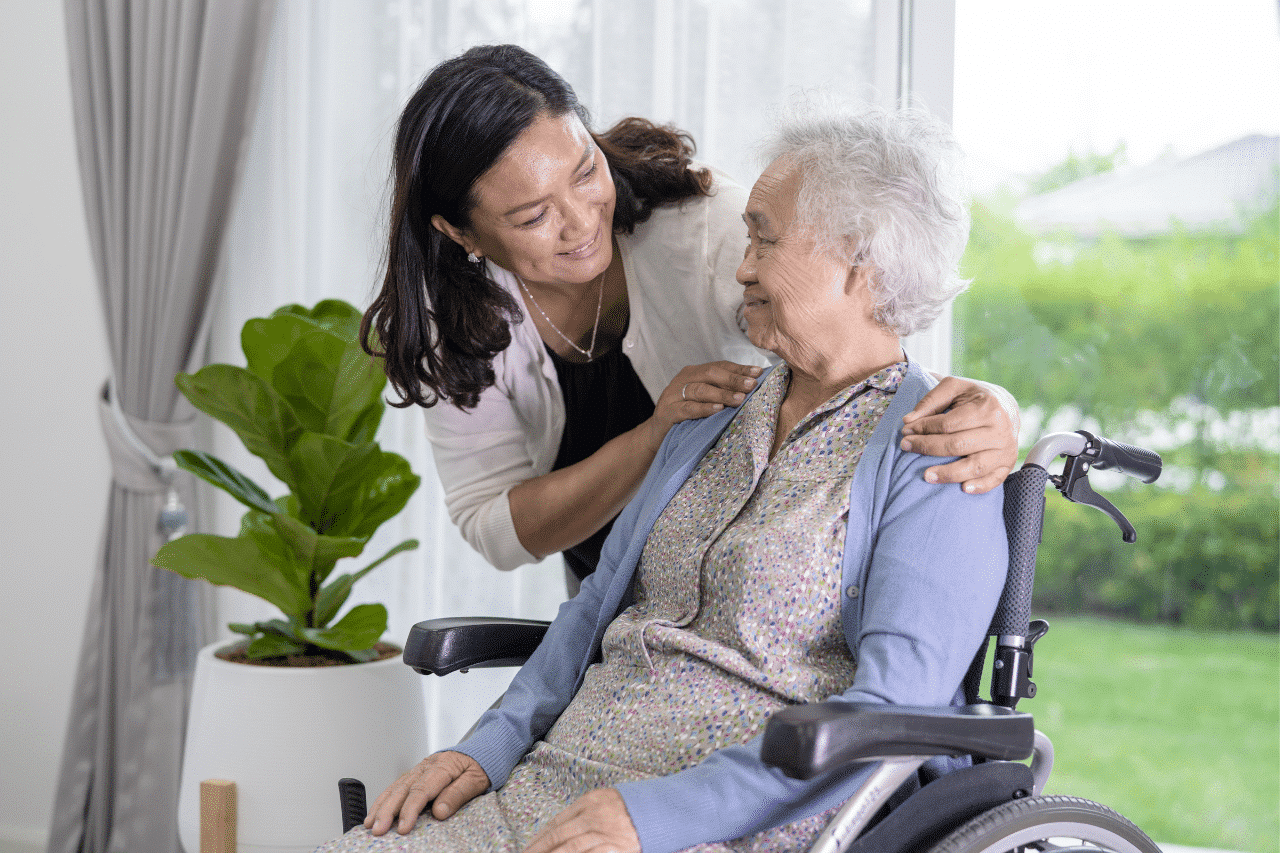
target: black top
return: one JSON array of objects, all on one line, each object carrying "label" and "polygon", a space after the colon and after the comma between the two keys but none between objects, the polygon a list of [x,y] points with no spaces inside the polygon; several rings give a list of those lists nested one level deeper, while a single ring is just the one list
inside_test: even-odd
[{"label": "black top", "polygon": [[[616,345],[610,351],[587,363],[570,362],[547,346],[557,372],[566,409],[565,428],[552,471],[567,467],[592,455],[611,439],[637,426],[652,415],[655,405],[631,364]],[[580,580],[595,571],[603,543],[613,525],[611,519],[601,530],[583,542],[564,551],[563,556],[567,565]]]}]

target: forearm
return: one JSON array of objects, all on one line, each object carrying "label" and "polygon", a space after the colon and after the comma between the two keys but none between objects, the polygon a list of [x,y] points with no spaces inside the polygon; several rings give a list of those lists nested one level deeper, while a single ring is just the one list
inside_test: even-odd
[{"label": "forearm", "polygon": [[655,457],[663,436],[652,419],[610,441],[589,457],[573,465],[524,481],[510,490],[508,497],[513,523],[520,542],[526,550],[540,558],[576,545],[593,535],[618,514],[634,495]]}]

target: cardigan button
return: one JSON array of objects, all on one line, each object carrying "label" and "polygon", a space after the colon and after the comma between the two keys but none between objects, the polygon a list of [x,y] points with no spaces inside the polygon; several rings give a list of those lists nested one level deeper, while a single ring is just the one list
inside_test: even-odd
[{"label": "cardigan button", "polygon": [[859,587],[856,585],[851,585],[846,588],[845,593],[850,599],[854,599],[858,598],[860,591]]}]

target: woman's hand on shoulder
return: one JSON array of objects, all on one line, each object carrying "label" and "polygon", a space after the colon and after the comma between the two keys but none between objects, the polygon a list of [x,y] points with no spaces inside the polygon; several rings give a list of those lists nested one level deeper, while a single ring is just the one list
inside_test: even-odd
[{"label": "woman's hand on shoulder", "polygon": [[429,756],[387,788],[375,801],[364,821],[364,826],[375,836],[384,835],[394,824],[401,835],[411,831],[421,813],[432,803],[432,815],[438,820],[444,820],[468,802],[486,791],[491,786],[488,776],[478,763],[468,755],[452,751],[443,751]]},{"label": "woman's hand on shoulder", "polygon": [[620,792],[613,788],[600,788],[583,795],[549,821],[527,847],[524,853],[585,853],[589,851],[621,853],[641,853],[639,839]]},{"label": "woman's hand on shoulder", "polygon": [[763,371],[761,367],[725,361],[718,361],[684,367],[661,394],[655,405],[655,411],[649,422],[652,429],[655,448],[674,424],[686,420],[707,417],[725,408],[740,405],[755,386],[758,378]]},{"label": "woman's hand on shoulder", "polygon": [[904,418],[902,449],[930,456],[956,456],[960,458],[948,464],[927,468],[925,479],[934,483],[961,483],[965,491],[974,494],[986,493],[1002,483],[1016,465],[1018,457],[1018,425],[1006,407],[1005,402],[1016,412],[1016,404],[1012,400],[1002,401],[992,387],[955,377],[944,377]]}]

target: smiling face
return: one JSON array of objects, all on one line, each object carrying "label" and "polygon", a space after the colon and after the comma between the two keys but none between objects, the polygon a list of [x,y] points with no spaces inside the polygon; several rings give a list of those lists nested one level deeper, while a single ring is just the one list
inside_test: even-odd
[{"label": "smiling face", "polygon": [[469,228],[459,230],[437,215],[431,223],[468,251],[489,258],[529,283],[580,284],[592,281],[607,268],[612,258],[612,223],[616,192],[605,158],[575,113],[560,116],[540,115],[475,183],[471,193],[475,201]]},{"label": "smiling face", "polygon": [[736,276],[743,288],[744,314],[748,325],[747,336],[755,346],[772,351],[794,367],[825,362],[828,354],[843,348],[866,308],[865,267],[854,267],[814,252],[814,241],[803,235],[796,222],[796,203],[801,181],[801,169],[784,157],[771,163],[753,186],[744,216],[750,241]]}]

